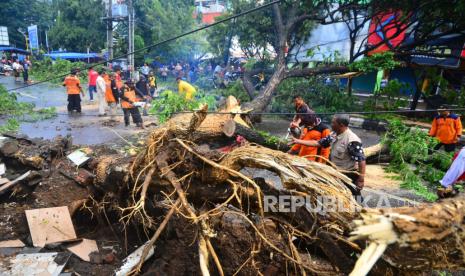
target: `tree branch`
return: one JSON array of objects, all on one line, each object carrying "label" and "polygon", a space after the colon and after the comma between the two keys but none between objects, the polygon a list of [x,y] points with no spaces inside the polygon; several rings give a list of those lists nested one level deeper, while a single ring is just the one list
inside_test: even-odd
[{"label": "tree branch", "polygon": [[284,79],[290,78],[301,77],[306,77],[320,74],[341,73],[345,73],[349,71],[348,67],[346,66],[328,66],[324,67],[310,68],[296,69],[290,70],[285,72],[284,77]]}]

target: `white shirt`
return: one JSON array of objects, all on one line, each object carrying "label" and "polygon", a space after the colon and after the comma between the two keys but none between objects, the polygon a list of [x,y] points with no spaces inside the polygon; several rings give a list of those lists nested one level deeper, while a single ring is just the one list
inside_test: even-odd
[{"label": "white shirt", "polygon": [[98,93],[105,94],[106,90],[106,85],[105,81],[103,77],[99,75],[97,78],[96,83],[97,94]]},{"label": "white shirt", "polygon": [[464,172],[465,174],[465,147],[460,150],[460,151],[456,158],[453,162],[448,170],[440,182],[442,186],[447,188],[448,187],[453,185],[460,177]]},{"label": "white shirt", "polygon": [[12,68],[16,70],[19,70],[21,66],[20,65],[18,62],[14,62],[12,65]]}]

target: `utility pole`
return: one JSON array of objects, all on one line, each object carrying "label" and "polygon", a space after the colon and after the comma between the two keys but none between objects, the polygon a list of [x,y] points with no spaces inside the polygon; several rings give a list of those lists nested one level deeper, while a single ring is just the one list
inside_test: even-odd
[{"label": "utility pole", "polygon": [[111,60],[113,57],[113,30],[112,5],[112,1],[114,0],[109,0],[108,3],[108,7],[107,16],[108,18],[106,22],[107,22],[107,44],[108,56],[108,60]]},{"label": "utility pole", "polygon": [[135,15],[133,6],[133,2],[132,0],[128,0],[128,67],[130,71],[130,78],[134,78],[134,70],[135,72],[134,63],[134,21]]}]

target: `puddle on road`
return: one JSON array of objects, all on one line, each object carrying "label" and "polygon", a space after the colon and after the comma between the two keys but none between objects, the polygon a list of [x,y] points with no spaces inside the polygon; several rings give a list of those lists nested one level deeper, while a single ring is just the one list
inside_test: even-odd
[{"label": "puddle on road", "polygon": [[[124,125],[122,112],[121,109],[116,117],[118,122],[108,127],[109,117],[97,117],[97,102],[89,103],[87,92],[82,104],[83,115],[68,115],[66,110],[67,100],[67,95],[64,88],[60,86],[47,83],[42,83],[11,92],[18,92],[17,97],[19,101],[24,102],[32,103],[38,108],[53,107],[57,107],[58,116],[54,118],[35,122],[21,122],[20,126],[19,133],[27,135],[32,138],[37,138],[52,139],[59,135],[65,136],[69,134],[73,137],[73,142],[76,144],[88,145],[99,144],[118,141],[123,141],[110,128],[117,132],[120,136],[128,137],[141,132],[141,130],[136,128],[134,124],[126,128]],[[12,89],[24,86],[23,82],[15,82],[13,77],[0,77],[0,84],[4,85],[7,89]],[[150,122],[154,121],[154,118],[144,117],[144,121]]]}]

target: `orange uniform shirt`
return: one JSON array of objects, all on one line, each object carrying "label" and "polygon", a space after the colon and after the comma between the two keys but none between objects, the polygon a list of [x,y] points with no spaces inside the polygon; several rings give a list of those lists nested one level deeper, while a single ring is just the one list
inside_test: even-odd
[{"label": "orange uniform shirt", "polygon": [[[136,96],[136,94],[134,90],[129,88],[130,87],[125,87],[124,90],[124,94],[123,94],[128,100],[132,102],[136,102],[137,101]],[[122,98],[121,99],[121,107],[126,109],[135,107],[134,106],[134,105],[127,101]]]},{"label": "orange uniform shirt", "polygon": [[82,90],[79,88],[80,82],[79,78],[75,76],[67,76],[62,84],[65,85],[67,90],[67,94],[71,95],[80,94],[80,90]]},{"label": "orange uniform shirt", "polygon": [[107,74],[104,78],[106,87],[105,94],[105,99],[107,103],[112,103],[116,102],[116,101],[113,95],[111,87],[111,81]]},{"label": "orange uniform shirt", "polygon": [[438,139],[440,143],[447,144],[452,144],[457,143],[458,138],[462,133],[462,124],[459,116],[455,114],[450,114],[449,116],[443,117],[439,115],[434,118],[431,129],[429,135]]},{"label": "orange uniform shirt", "polygon": [[[311,161],[316,161],[322,163],[326,163],[326,160],[322,158],[317,158],[316,155],[321,156],[329,160],[330,151],[330,147],[326,148],[306,146],[298,144],[295,144],[291,149],[292,151],[297,152],[299,156],[305,157]],[[310,129],[304,128],[301,140],[319,140],[329,135],[330,135],[330,131],[328,127],[322,123]]]}]

